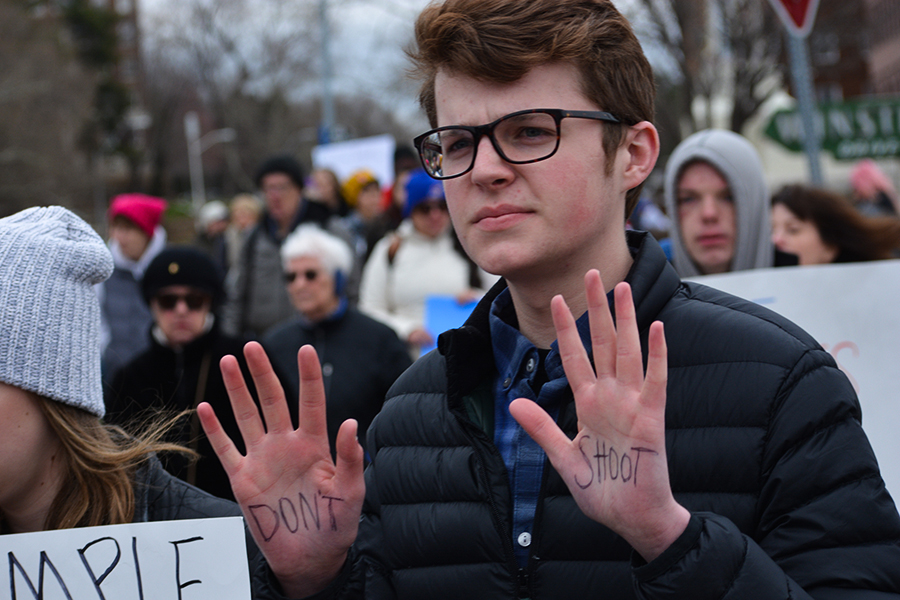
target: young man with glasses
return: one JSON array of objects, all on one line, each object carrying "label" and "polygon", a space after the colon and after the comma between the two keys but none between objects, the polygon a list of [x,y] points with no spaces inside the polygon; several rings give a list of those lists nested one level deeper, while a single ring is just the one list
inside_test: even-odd
[{"label": "young man with glasses", "polygon": [[[148,266],[141,283],[141,291],[152,316],[152,326],[144,334],[148,340],[148,348],[120,369],[105,390],[106,419],[129,428],[138,427],[153,414],[162,411],[174,414],[194,408],[201,401],[209,402],[220,411],[227,408],[227,396],[218,363],[223,356],[240,352],[243,341],[221,333],[215,312],[223,299],[222,272],[212,258],[197,248],[186,246],[172,246],[161,251]],[[227,476],[200,428],[196,415],[191,415],[176,428],[173,441],[195,449],[201,457],[194,463],[179,455],[163,457],[167,471],[216,496],[233,499]],[[239,433],[233,417],[225,410],[223,424],[234,434]]]},{"label": "young man with glasses", "polygon": [[[682,283],[653,239],[643,233],[625,234],[624,222],[657,158],[660,143],[652,119],[653,76],[632,30],[610,2],[594,0],[448,0],[428,6],[417,21],[415,60],[426,81],[420,98],[433,127],[418,143],[425,166],[444,183],[450,214],[465,249],[482,268],[505,277],[477,307],[464,327],[442,334],[438,349],[419,360],[395,384],[367,436],[373,463],[361,481],[361,453],[349,422],[340,431],[336,464],[327,461],[320,441],[323,416],[314,352],[301,348],[301,428],[291,432],[271,370],[253,345],[245,349],[257,385],[279,401],[263,404],[268,434],[257,419],[241,419],[241,429],[255,451],[241,457],[218,431],[208,406],[200,410],[272,571],[288,596],[392,598],[888,598],[900,594],[900,520],[861,427],[854,389],[826,352],[798,327],[756,305],[698,285]],[[296,527],[276,509],[313,498],[330,517],[319,526]],[[222,362],[238,413],[248,404],[232,360]],[[609,113],[619,120],[566,117],[573,113]]]}]

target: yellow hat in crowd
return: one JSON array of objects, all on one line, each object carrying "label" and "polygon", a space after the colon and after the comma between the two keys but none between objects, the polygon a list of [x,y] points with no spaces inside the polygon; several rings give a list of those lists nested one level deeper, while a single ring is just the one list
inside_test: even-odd
[{"label": "yellow hat in crowd", "polygon": [[357,205],[358,197],[361,191],[370,184],[379,184],[378,180],[374,173],[366,169],[360,169],[351,174],[343,184],[341,190],[344,198],[349,206],[354,207]]}]

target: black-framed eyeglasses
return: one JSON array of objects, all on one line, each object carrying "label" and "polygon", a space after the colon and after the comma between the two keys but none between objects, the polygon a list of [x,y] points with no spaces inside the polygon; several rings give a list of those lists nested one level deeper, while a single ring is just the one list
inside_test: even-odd
[{"label": "black-framed eyeglasses", "polygon": [[302,276],[307,282],[311,282],[315,280],[319,275],[319,271],[313,269],[309,269],[301,272],[296,272],[286,271],[284,274],[284,278],[287,284],[293,283],[296,280],[298,276]]},{"label": "black-framed eyeglasses", "polygon": [[482,137],[486,135],[501,158],[512,164],[527,164],[544,160],[554,155],[560,146],[560,122],[565,118],[577,118],[597,120],[613,123],[622,123],[620,119],[611,113],[603,111],[583,111],[541,108],[518,111],[504,116],[488,124],[477,126],[456,125],[436,128],[415,138],[414,143],[426,172],[433,178],[441,180],[458,177],[470,171],[474,165],[478,146]]},{"label": "black-framed eyeglasses", "polygon": [[191,311],[198,311],[211,304],[211,299],[209,295],[198,292],[190,292],[185,294],[166,293],[160,294],[155,297],[155,301],[161,310],[168,311],[174,310],[180,301],[184,301],[187,307]]}]

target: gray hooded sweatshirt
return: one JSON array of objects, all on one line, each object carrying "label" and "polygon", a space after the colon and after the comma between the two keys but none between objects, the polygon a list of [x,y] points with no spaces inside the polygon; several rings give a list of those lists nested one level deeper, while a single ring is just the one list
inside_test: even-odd
[{"label": "gray hooded sweatshirt", "polygon": [[736,209],[736,230],[735,250],[730,271],[736,271],[773,266],[774,250],[770,236],[769,196],[763,173],[762,163],[755,149],[747,139],[731,131],[712,129],[698,132],[683,140],[672,153],[665,170],[665,200],[668,213],[673,222],[671,234],[674,267],[681,277],[690,277],[702,275],[688,254],[681,237],[677,203],[677,181],[686,165],[696,161],[706,162],[715,168],[728,183]]}]

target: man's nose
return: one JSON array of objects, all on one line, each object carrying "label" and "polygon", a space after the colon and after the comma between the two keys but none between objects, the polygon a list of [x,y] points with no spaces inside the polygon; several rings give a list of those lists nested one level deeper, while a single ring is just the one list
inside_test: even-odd
[{"label": "man's nose", "polygon": [[704,196],[701,200],[701,213],[704,219],[712,220],[718,218],[720,213],[720,208],[718,200],[712,196]]},{"label": "man's nose", "polygon": [[501,183],[510,179],[514,174],[510,164],[505,161],[496,150],[488,136],[484,135],[479,141],[471,173],[473,182],[488,185]]}]

